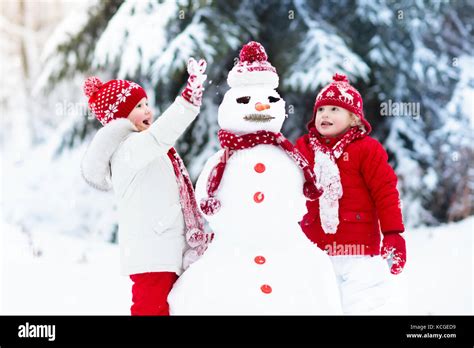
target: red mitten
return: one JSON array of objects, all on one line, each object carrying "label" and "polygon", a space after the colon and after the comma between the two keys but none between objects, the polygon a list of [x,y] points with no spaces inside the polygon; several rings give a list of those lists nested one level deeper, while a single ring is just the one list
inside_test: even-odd
[{"label": "red mitten", "polygon": [[405,265],[406,261],[406,246],[404,238],[398,233],[389,233],[384,235],[381,252],[382,258],[391,260],[391,273],[395,275],[401,273]]},{"label": "red mitten", "polygon": [[182,97],[192,104],[196,106],[201,106],[202,102],[202,94],[204,90],[203,84],[207,77],[204,73],[207,67],[207,63],[203,58],[198,62],[192,57],[188,59],[187,69],[189,76],[186,87],[182,93]]}]

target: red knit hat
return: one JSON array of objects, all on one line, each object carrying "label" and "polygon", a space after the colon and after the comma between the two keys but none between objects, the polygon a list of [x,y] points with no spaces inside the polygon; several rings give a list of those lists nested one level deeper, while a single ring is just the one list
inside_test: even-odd
[{"label": "red knit hat", "polygon": [[86,79],[83,87],[85,95],[89,98],[89,107],[94,113],[97,119],[104,125],[114,119],[121,118],[127,118],[132,110],[142,98],[147,97],[145,90],[139,85],[133,82],[125,80],[112,80],[103,84],[97,77],[90,77]]},{"label": "red knit hat", "polygon": [[363,109],[363,101],[359,92],[352,86],[350,84],[346,76],[341,74],[336,73],[333,77],[333,82],[323,88],[316,98],[312,118],[307,125],[308,130],[314,127],[314,123],[318,107],[329,105],[339,106],[353,113],[358,116],[364,127],[367,134],[371,133],[371,127],[367,120],[365,119]]},{"label": "red knit hat", "polygon": [[275,68],[268,60],[268,57],[264,48],[259,42],[252,41],[244,45],[239,54],[239,61],[232,69],[229,73],[227,81],[229,86],[232,88],[239,87],[246,87],[252,85],[268,85],[272,88],[277,88],[279,83],[279,78]]}]

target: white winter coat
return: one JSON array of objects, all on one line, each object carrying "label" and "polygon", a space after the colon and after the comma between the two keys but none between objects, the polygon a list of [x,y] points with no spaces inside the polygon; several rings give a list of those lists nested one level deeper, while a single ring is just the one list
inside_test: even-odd
[{"label": "white winter coat", "polygon": [[82,163],[82,172],[85,179],[98,189],[107,190],[113,187],[117,199],[119,232],[119,241],[121,256],[121,273],[127,275],[139,273],[167,271],[182,274],[182,259],[186,246],[184,235],[184,220],[181,208],[178,187],[173,167],[167,154],[178,138],[195,118],[199,112],[199,108],[187,102],[181,97],[177,97],[174,103],[145,131],[139,132],[128,119],[118,119],[112,121],[98,131],[87,150]]}]

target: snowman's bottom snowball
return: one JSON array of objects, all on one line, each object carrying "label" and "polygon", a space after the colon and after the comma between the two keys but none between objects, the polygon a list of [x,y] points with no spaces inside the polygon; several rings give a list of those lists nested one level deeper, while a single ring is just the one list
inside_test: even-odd
[{"label": "snowman's bottom snowball", "polygon": [[224,257],[212,244],[208,251],[200,260],[195,263],[179,278],[169,296],[170,314],[175,315],[325,315],[342,314],[339,292],[331,262],[326,254],[311,244],[311,255],[297,250],[282,251],[265,254],[265,264],[259,264],[254,261],[259,252],[243,252],[237,249],[230,251]]}]

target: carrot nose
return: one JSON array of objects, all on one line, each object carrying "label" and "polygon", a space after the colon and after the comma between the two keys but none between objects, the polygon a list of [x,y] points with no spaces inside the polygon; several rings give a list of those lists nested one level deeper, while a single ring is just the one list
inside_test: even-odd
[{"label": "carrot nose", "polygon": [[268,104],[263,104],[259,102],[255,104],[255,109],[258,111],[262,111],[270,108],[270,105]]}]

